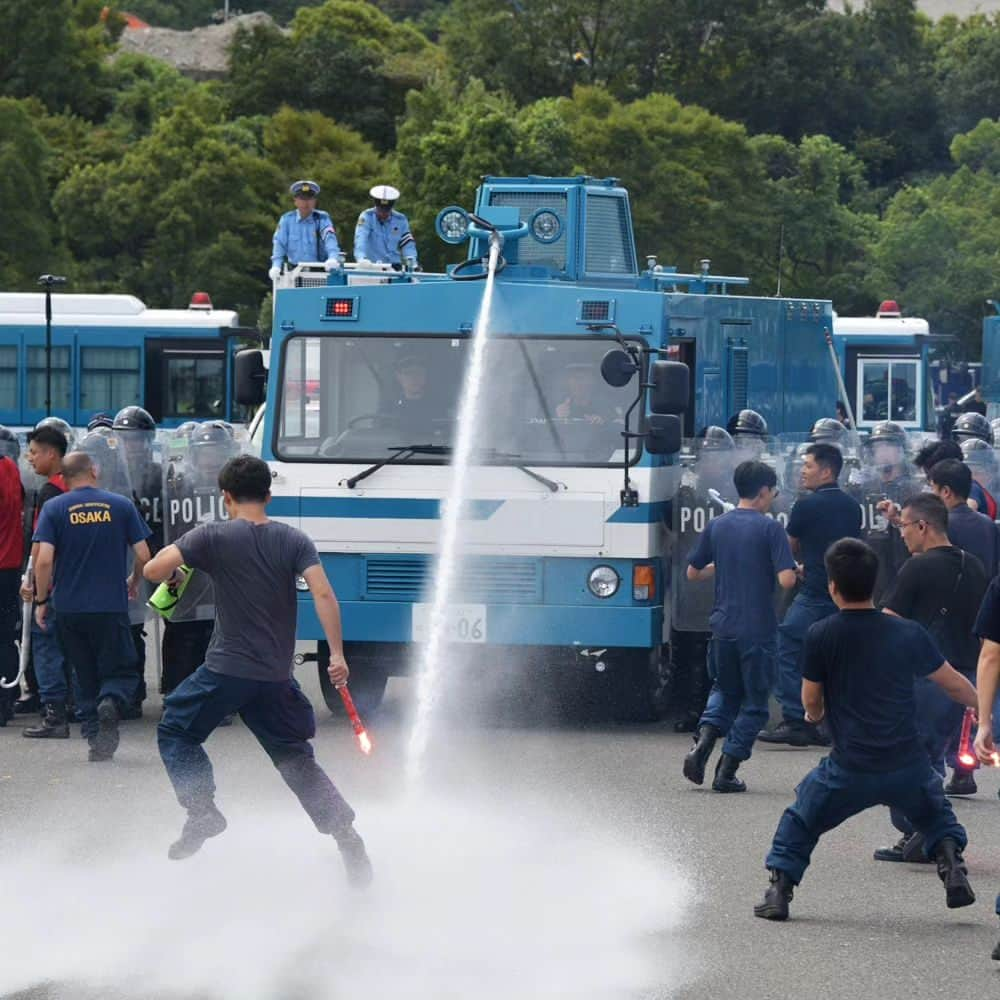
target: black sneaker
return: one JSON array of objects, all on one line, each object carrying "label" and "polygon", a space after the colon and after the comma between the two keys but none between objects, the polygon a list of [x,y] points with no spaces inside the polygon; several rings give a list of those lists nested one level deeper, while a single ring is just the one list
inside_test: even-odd
[{"label": "black sneaker", "polygon": [[973,770],[955,768],[950,779],[944,786],[945,793],[950,796],[968,796],[975,795],[978,789]]},{"label": "black sneaker", "polygon": [[924,836],[917,831],[907,835],[903,834],[893,846],[880,848],[873,852],[874,859],[880,861],[917,864],[929,864],[933,862],[925,856],[924,849]]},{"label": "black sneaker", "polygon": [[878,861],[902,863],[904,860],[903,851],[909,836],[904,834],[896,843],[890,846],[880,847],[873,852],[873,858]]},{"label": "black sneaker", "polygon": [[810,746],[810,737],[804,722],[790,722],[786,720],[774,728],[762,730],[757,737],[757,741],[764,743],[785,745],[803,748]]},{"label": "black sneaker", "polygon": [[100,700],[97,708],[98,724],[98,731],[92,742],[91,760],[107,760],[111,758],[119,746],[119,732],[118,728],[119,712],[116,701],[110,696]]},{"label": "black sneaker", "polygon": [[373,868],[363,840],[352,826],[334,835],[340,851],[346,872],[349,885],[355,889],[363,889],[368,887],[373,879]]},{"label": "black sneaker", "polygon": [[219,835],[227,829],[227,822],[225,818],[213,803],[207,810],[189,814],[185,822],[180,838],[168,847],[168,857],[172,860],[183,860],[197,853],[207,839]]}]

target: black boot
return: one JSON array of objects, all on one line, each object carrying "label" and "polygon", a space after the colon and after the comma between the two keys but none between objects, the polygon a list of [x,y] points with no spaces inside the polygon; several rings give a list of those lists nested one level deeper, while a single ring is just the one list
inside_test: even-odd
[{"label": "black boot", "polygon": [[786,745],[803,748],[810,746],[810,734],[804,721],[793,721],[785,720],[773,729],[764,729],[757,735],[757,741],[765,743]]},{"label": "black boot", "polygon": [[37,693],[30,693],[20,698],[14,703],[14,715],[24,715],[37,713],[41,711],[41,705],[39,697]]},{"label": "black boot", "polygon": [[341,854],[347,875],[349,885],[355,889],[363,889],[371,884],[373,877],[373,868],[365,847],[364,841],[353,827],[353,825],[336,832],[334,836]]},{"label": "black boot", "polygon": [[945,794],[951,796],[968,796],[975,795],[978,789],[973,770],[955,767],[951,778],[944,786]]},{"label": "black boot", "polygon": [[111,760],[119,744],[119,710],[115,699],[109,696],[102,699],[97,706],[98,724],[98,731],[90,742],[89,761],[94,762],[103,762]]},{"label": "black boot", "polygon": [[967,878],[967,871],[961,850],[953,839],[945,838],[937,846],[935,853],[938,873],[945,887],[948,908],[959,908],[975,903],[975,896]]},{"label": "black boot", "polygon": [[768,920],[783,921],[789,917],[789,904],[793,898],[793,891],[795,884],[787,873],[779,869],[770,869],[770,884],[765,893],[763,902],[754,906],[754,915]]},{"label": "black boot", "polygon": [[190,811],[179,839],[169,846],[168,857],[172,860],[180,860],[188,858],[200,850],[206,840],[222,833],[228,826],[225,818],[212,802],[198,809]]},{"label": "black boot", "polygon": [[1000,961],[1000,942],[994,947],[991,957],[994,961]]},{"label": "black boot", "polygon": [[746,784],[740,779],[736,777],[736,772],[742,762],[729,754],[723,753],[720,758],[716,768],[715,776],[712,785],[714,791],[726,793],[737,793],[746,791]]},{"label": "black boot", "polygon": [[27,728],[22,731],[22,735],[27,738],[53,738],[64,739],[69,737],[69,727],[67,721],[65,704],[59,703],[49,703],[44,706],[40,725]]},{"label": "black boot", "polygon": [[709,725],[703,725],[698,729],[694,745],[684,758],[683,767],[683,774],[686,779],[698,785],[703,785],[707,762],[720,735],[719,730]]}]

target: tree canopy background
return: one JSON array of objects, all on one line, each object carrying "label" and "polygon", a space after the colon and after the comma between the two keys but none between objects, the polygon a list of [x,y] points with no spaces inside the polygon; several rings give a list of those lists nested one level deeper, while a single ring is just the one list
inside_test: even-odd
[{"label": "tree canopy background", "polygon": [[[616,175],[631,192],[639,251],[688,269],[705,256],[723,273],[746,273],[758,295],[783,293],[831,298],[841,314],[865,313],[890,296],[976,357],[984,298],[1000,294],[1000,14],[928,21],[910,0],[868,0],[839,13],[820,0],[334,0],[259,0],[276,25],[237,32],[226,78],[208,83],[189,80],[164,63],[117,50],[124,19],[97,0],[55,0],[43,10],[33,0],[7,0],[10,16],[0,53],[0,288],[30,289],[41,271],[63,270],[76,290],[129,291],[153,306],[182,306],[197,285],[252,324],[262,306],[274,220],[290,206],[286,185],[298,176],[315,177],[349,253],[355,220],[374,182],[397,184],[426,268],[439,268],[456,257],[431,230],[436,212],[447,203],[471,204],[481,174]],[[210,23],[218,0],[132,0],[127,10],[159,26],[189,28]]]}]

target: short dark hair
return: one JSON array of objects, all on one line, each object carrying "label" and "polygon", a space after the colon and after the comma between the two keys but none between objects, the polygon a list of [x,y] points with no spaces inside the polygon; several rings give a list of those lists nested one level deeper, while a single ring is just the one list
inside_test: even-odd
[{"label": "short dark hair", "polygon": [[756,460],[750,460],[740,463],[735,469],[733,481],[740,499],[754,499],[763,487],[773,488],[777,485],[777,477],[775,471],[764,462]]},{"label": "short dark hair", "polygon": [[879,568],[878,558],[874,550],[862,540],[851,538],[843,538],[833,543],[827,550],[824,557],[825,566],[828,578],[835,584],[838,592],[845,600],[852,603],[868,601],[873,595]]},{"label": "short dark hair", "polygon": [[220,470],[218,479],[219,487],[230,494],[238,502],[265,502],[271,488],[272,478],[270,470],[266,462],[254,456],[243,454],[230,459]]},{"label": "short dark hair", "polygon": [[51,425],[46,425],[28,432],[27,437],[28,443],[32,442],[51,447],[57,450],[61,456],[65,456],[68,449],[68,442],[64,433]]},{"label": "short dark hair", "polygon": [[905,500],[902,506],[903,511],[909,510],[911,515],[910,519],[923,520],[941,534],[947,534],[948,520],[948,510],[942,499],[931,493],[918,493]]},{"label": "short dark hair", "polygon": [[954,459],[947,459],[937,463],[931,467],[927,475],[930,482],[940,487],[948,487],[956,497],[964,501],[968,499],[971,491],[972,475],[970,468],[962,462]]},{"label": "short dark hair", "polygon": [[839,478],[843,465],[843,456],[839,448],[829,443],[815,443],[806,448],[805,455],[812,455],[818,465],[832,472],[835,479]]},{"label": "short dark hair", "polygon": [[960,445],[952,439],[942,441],[936,440],[928,443],[921,447],[914,457],[914,465],[925,472],[941,461],[952,459],[962,460],[963,456]]}]

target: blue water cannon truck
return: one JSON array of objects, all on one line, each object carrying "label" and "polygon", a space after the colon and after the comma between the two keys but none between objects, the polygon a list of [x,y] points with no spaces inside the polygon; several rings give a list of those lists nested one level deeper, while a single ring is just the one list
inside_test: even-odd
[{"label": "blue water cannon truck", "polygon": [[[429,581],[450,481],[449,463],[470,340],[483,297],[489,246],[501,243],[482,392],[483,413],[467,475],[462,565],[447,623],[448,639],[500,671],[515,657],[547,669],[596,675],[620,719],[655,719],[664,713],[670,684],[673,624],[671,505],[678,486],[681,441],[749,406],[764,414],[773,435],[807,431],[817,417],[832,414],[839,389],[830,345],[833,311],[829,301],[751,296],[745,278],[715,274],[706,258],[690,273],[637,257],[628,192],[614,179],[487,176],[479,185],[474,207],[444,206],[435,225],[443,241],[469,246],[466,259],[440,275],[360,261],[328,274],[320,264],[301,264],[278,280],[270,354],[247,350],[237,356],[237,397],[248,406],[267,401],[253,431],[274,476],[271,516],[301,528],[314,539],[341,603],[353,691],[368,711],[378,705],[390,675],[406,674],[429,630]],[[338,704],[324,672],[329,653],[308,591],[300,594],[298,639],[314,643],[327,704]]]}]

